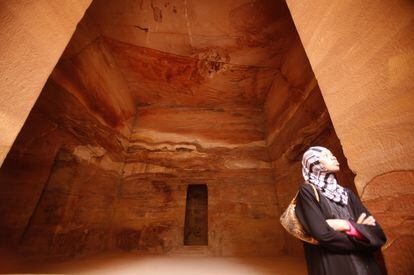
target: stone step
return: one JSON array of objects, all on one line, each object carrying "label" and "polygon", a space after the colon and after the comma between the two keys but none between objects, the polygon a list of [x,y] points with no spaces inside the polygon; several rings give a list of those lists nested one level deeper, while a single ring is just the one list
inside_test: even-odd
[{"label": "stone step", "polygon": [[195,246],[197,245],[192,246],[186,245],[187,246],[183,246],[169,253],[169,255],[174,255],[193,256],[209,256],[210,254],[210,250],[209,252],[208,246]]}]

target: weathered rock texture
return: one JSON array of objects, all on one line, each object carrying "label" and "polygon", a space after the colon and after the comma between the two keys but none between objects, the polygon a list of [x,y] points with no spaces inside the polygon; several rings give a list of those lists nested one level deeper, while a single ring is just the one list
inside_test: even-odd
[{"label": "weathered rock texture", "polygon": [[2,93],[2,100],[0,100],[0,152],[0,164],[2,163],[21,129],[53,68],[57,62],[74,31],[77,24],[90,4],[92,0],[61,1],[56,2],[41,0],[37,1],[2,1],[0,12],[0,27],[2,31],[0,35],[1,44],[0,59],[0,89]]},{"label": "weathered rock texture", "polygon": [[[228,109],[200,108],[168,108],[144,107],[138,109],[138,116],[122,163],[122,148],[115,149],[103,144],[68,146],[58,152],[51,167],[48,177],[43,179],[46,183],[37,197],[35,209],[20,209],[21,201],[17,201],[4,211],[8,216],[19,221],[26,221],[24,232],[20,231],[19,241],[25,251],[65,257],[103,251],[129,251],[139,253],[165,254],[200,253],[207,255],[277,255],[282,251],[283,235],[278,219],[278,211],[271,166],[264,140],[264,121],[262,111],[242,108]],[[186,192],[189,183],[207,183],[209,196],[208,228],[208,246],[193,250],[183,247]],[[16,216],[13,206],[18,207],[22,214],[32,213],[29,220]],[[3,180],[13,181],[12,175],[22,170],[10,169],[10,174],[2,174]],[[22,197],[13,190],[5,195],[13,199]],[[33,186],[20,190],[26,194],[33,190]],[[32,165],[36,171],[40,170],[38,166]],[[13,233],[16,228],[7,228]],[[112,155],[113,151],[121,153]]]},{"label": "weathered rock texture", "polygon": [[[206,1],[189,2],[135,1],[95,1],[82,21],[52,74],[1,171],[1,184],[14,186],[1,189],[3,219],[0,223],[3,243],[18,244],[25,252],[64,257],[105,251],[130,251],[140,253],[198,253],[214,255],[276,255],[283,251],[283,233],[278,221],[279,212],[272,169],[265,141],[265,120],[263,104],[288,47],[297,35],[284,2],[264,1],[250,3],[238,2],[227,3]],[[184,248],[183,244],[185,209],[187,184],[206,184],[208,188],[208,247]],[[217,14],[216,21],[211,20],[212,11]]]},{"label": "weathered rock texture", "polygon": [[[66,257],[108,251],[166,254],[194,253],[214,255],[276,255],[283,251],[301,255],[301,244],[285,234],[278,222],[279,215],[293,196],[301,181],[300,160],[303,151],[310,145],[322,145],[330,148],[342,163],[341,184],[353,188],[353,174],[347,167],[341,144],[357,177],[357,189],[367,205],[385,229],[390,241],[384,249],[388,268],[395,273],[411,273],[412,267],[413,224],[410,209],[413,203],[413,162],[409,157],[413,152],[413,87],[408,77],[412,71],[412,5],[401,1],[391,6],[386,2],[300,3],[288,2],[309,58],[309,63],[284,1],[111,1],[95,0],[81,22],[41,93],[0,172],[0,239],[2,245],[18,246],[29,253]],[[66,30],[63,38],[47,38],[51,53],[43,65],[34,78],[26,76],[39,63],[19,62],[26,73],[17,72],[24,80],[7,86],[4,90],[34,91],[24,108],[7,100],[6,128],[15,117],[18,123],[7,128],[8,138],[4,144],[9,146],[25,117],[38,89],[49,73],[70,33]],[[208,189],[208,247],[183,247],[186,193],[188,184],[206,184]],[[79,13],[70,20],[71,27],[83,11],[81,7]],[[22,85],[33,78],[33,87]],[[383,11],[392,11],[385,19]],[[5,53],[11,53],[14,41]],[[16,51],[23,60],[26,55]],[[315,76],[322,85],[319,89]]]},{"label": "weathered rock texture", "polygon": [[262,107],[265,97],[290,41],[295,36],[294,28],[285,3],[281,1],[260,1],[254,2],[234,1],[230,2],[216,1],[140,1],[130,0],[120,5],[118,1],[94,1],[88,15],[94,19],[118,63],[119,67],[139,105],[188,106],[251,106]]},{"label": "weathered rock texture", "polygon": [[121,195],[114,222],[120,235],[125,231],[141,233],[141,238],[134,249],[150,249],[163,252],[176,252],[183,244],[186,192],[188,184],[208,184],[208,244],[207,253],[215,255],[277,255],[282,249],[283,237],[280,225],[277,220],[278,210],[271,168],[264,140],[264,118],[261,110],[241,108],[228,109],[202,108],[170,108],[144,107],[138,109],[137,120],[130,141],[124,172],[124,180],[121,187]]},{"label": "weathered rock texture", "polygon": [[[55,237],[50,232],[60,233],[72,229],[58,226],[74,208],[69,204],[75,202],[70,199],[76,195],[87,196],[87,191],[82,195],[76,186],[88,180],[88,173],[107,174],[112,175],[110,182],[116,182],[120,177],[124,156],[136,111],[135,104],[123,78],[118,71],[114,69],[114,62],[102,41],[86,34],[94,27],[84,19],[74,38],[65,52],[46,84],[26,123],[9,153],[0,173],[1,188],[0,195],[2,201],[0,208],[2,218],[0,223],[2,244],[27,244],[34,249],[39,246],[31,243],[31,239],[36,237],[36,231],[45,238]],[[76,49],[81,43],[85,45],[79,53]],[[92,165],[96,166],[95,170],[86,168]],[[62,166],[67,173],[60,173]],[[59,195],[68,197],[59,200]],[[45,245],[51,240],[47,240],[41,245]]]},{"label": "weathered rock texture", "polygon": [[379,222],[383,224],[389,240],[383,251],[386,264],[390,274],[414,274],[413,246],[414,226],[412,215],[408,209],[412,209],[414,198],[413,178],[414,162],[412,157],[414,153],[414,88],[412,77],[414,70],[414,6],[412,1],[347,1],[339,3],[330,1],[302,2],[287,0],[288,4],[305,49],[319,84],[334,125],[351,168],[356,174],[356,186],[360,195]]}]

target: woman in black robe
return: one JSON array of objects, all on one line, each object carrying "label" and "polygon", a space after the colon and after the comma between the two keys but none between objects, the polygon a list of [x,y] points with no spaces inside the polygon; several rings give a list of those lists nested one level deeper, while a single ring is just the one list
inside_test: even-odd
[{"label": "woman in black robe", "polygon": [[[303,227],[320,243],[316,245],[304,242],[305,257],[307,262],[308,274],[315,275],[333,274],[338,275],[344,274],[348,275],[383,274],[372,254],[386,243],[386,238],[380,226],[354,193],[350,190],[341,186],[337,181],[334,172],[339,171],[339,163],[329,150],[323,147],[317,146],[309,148],[305,153],[302,162],[302,171],[305,181],[300,187],[295,212]],[[319,203],[315,195],[314,190],[310,184],[315,186],[319,195]]]}]

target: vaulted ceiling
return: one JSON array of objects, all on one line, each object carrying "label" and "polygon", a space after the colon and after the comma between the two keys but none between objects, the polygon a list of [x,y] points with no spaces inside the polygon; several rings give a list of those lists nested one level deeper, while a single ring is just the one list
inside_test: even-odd
[{"label": "vaulted ceiling", "polygon": [[[195,1],[179,0],[135,0],[119,1],[95,0],[87,13],[89,23],[94,25],[93,31],[89,26],[88,32],[90,36],[102,39],[111,54],[138,106],[150,105],[165,106],[198,106],[202,107],[245,106],[262,107],[268,92],[283,60],[284,55],[295,36],[294,26],[285,2],[278,0],[249,1],[243,0],[199,0]],[[78,39],[79,49],[83,48],[82,39]]]}]

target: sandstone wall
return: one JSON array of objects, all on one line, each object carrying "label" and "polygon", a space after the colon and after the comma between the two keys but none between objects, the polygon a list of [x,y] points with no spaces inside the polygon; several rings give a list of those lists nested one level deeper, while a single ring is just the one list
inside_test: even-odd
[{"label": "sandstone wall", "polygon": [[[191,183],[204,183],[208,185],[209,199],[209,246],[197,252],[212,255],[276,255],[281,252],[283,235],[276,217],[278,211],[272,178],[272,173],[264,141],[264,123],[262,109],[254,106],[262,103],[274,73],[275,68],[224,64],[207,56],[201,60],[168,54],[127,44],[101,36],[99,26],[87,15],[82,21],[52,74],[1,171],[1,182],[4,186],[15,183],[12,189],[3,188],[1,195],[11,203],[1,205],[5,218],[2,222],[3,242],[18,243],[27,252],[63,257],[106,251],[129,251],[139,253],[189,253],[183,244],[186,186]],[[140,107],[136,123],[132,124],[136,101],[140,105],[194,105],[187,108]],[[208,88],[217,82],[223,91]],[[206,108],[202,105],[215,105],[228,107]],[[128,93],[131,87],[135,89],[135,94]],[[196,89],[204,96],[193,94]],[[128,140],[132,127],[131,145]]]},{"label": "sandstone wall", "polygon": [[[272,171],[264,139],[264,119],[262,109],[240,108],[225,109],[219,108],[185,108],[140,107],[131,137],[124,163],[111,156],[124,150],[104,149],[104,144],[94,143],[61,147],[54,160],[50,170],[32,215],[19,240],[25,252],[67,257],[107,251],[125,251],[143,254],[189,254],[194,253],[219,256],[250,255],[274,256],[281,254],[283,247],[283,232],[278,220],[278,209]],[[183,247],[185,210],[187,184],[207,184],[208,192],[208,247]],[[5,214],[15,218],[16,211],[6,209]],[[27,194],[29,190],[26,179],[26,190],[22,189]],[[39,171],[39,167],[33,166],[34,171]],[[21,203],[13,206],[21,208]],[[68,98],[61,102],[67,104]],[[115,131],[106,133],[116,135]],[[44,98],[45,90],[39,102]]]},{"label": "sandstone wall", "polygon": [[222,256],[237,255],[276,255],[281,252],[283,239],[281,227],[277,220],[278,209],[270,164],[264,140],[264,121],[261,109],[243,108],[198,108],[178,107],[174,108],[152,107],[142,107],[138,109],[137,119],[131,138],[123,174],[124,178],[119,190],[120,194],[113,223],[118,246],[129,239],[130,246],[123,249],[145,252],[183,254],[188,248],[183,248],[186,193],[188,184],[206,184],[208,191],[208,246],[201,252],[210,255]]},{"label": "sandstone wall", "polygon": [[57,2],[45,1],[11,1],[2,1],[0,13],[0,27],[2,31],[0,37],[1,43],[0,60],[0,89],[2,93],[2,99],[0,103],[0,125],[2,134],[0,138],[0,164],[2,163],[16,138],[46,81],[66,46],[77,25],[92,0],[62,1]]},{"label": "sandstone wall", "polygon": [[[353,180],[353,173],[349,170],[346,159],[343,154],[340,142],[334,130],[317,82],[298,36],[292,39],[288,52],[284,58],[282,65],[274,80],[265,102],[266,126],[266,141],[274,172],[274,179],[277,191],[277,197],[281,211],[285,209],[296,193],[299,185],[303,182],[301,170],[301,161],[304,151],[311,146],[319,145],[329,148],[337,157],[341,165],[341,170],[337,175],[340,184],[355,191]],[[289,254],[303,255],[302,243],[284,232],[286,240],[285,249]]]},{"label": "sandstone wall", "polygon": [[336,131],[340,139],[351,168],[356,174],[356,186],[360,196],[379,222],[383,225],[388,241],[383,250],[386,264],[390,274],[412,274],[414,270],[413,258],[414,226],[411,211],[414,199],[413,163],[414,145],[414,98],[412,77],[414,70],[414,8],[412,1],[403,0],[395,1],[345,1],[341,2],[325,1],[314,2],[310,1],[300,2],[287,0],[288,5],[315,74],[317,78]]},{"label": "sandstone wall", "polygon": [[[76,35],[69,46],[48,80],[26,123],[21,131],[0,172],[1,198],[0,210],[2,218],[0,224],[1,245],[12,245],[21,244],[43,253],[41,246],[33,245],[31,237],[36,238],[36,232],[42,232],[46,238],[52,237],[59,232],[57,225],[59,220],[56,212],[64,215],[63,208],[71,206],[66,201],[74,202],[72,192],[66,185],[73,186],[82,185],[88,179],[87,171],[105,175],[109,173],[114,183],[121,176],[119,164],[123,163],[125,151],[135,115],[135,108],[131,95],[102,41],[87,33],[94,31],[93,23],[84,21],[80,25]],[[63,199],[56,204],[57,196],[71,195],[72,200]],[[73,156],[68,159],[59,157],[61,151]],[[95,170],[86,168],[95,162]],[[60,172],[61,165],[65,167],[67,172]],[[47,245],[51,239],[45,239],[42,244]],[[76,172],[86,170],[86,175]],[[66,167],[75,167],[71,171]],[[56,177],[57,172],[62,178]],[[61,187],[57,182],[63,182]]]},{"label": "sandstone wall", "polygon": [[[330,148],[342,164],[341,184],[353,188],[353,173],[348,169],[341,145],[357,177],[357,189],[368,207],[383,225],[390,240],[385,248],[388,269],[395,273],[410,273],[412,269],[412,220],[410,212],[413,200],[413,162],[409,157],[413,151],[413,87],[408,77],[413,71],[412,4],[401,0],[391,6],[387,1],[295,3],[287,1],[310,61],[311,68],[284,1],[189,1],[140,1],[104,1],[96,0],[81,23],[50,77],[0,172],[0,237],[2,244],[21,245],[30,252],[67,256],[111,250],[145,253],[186,253],[183,243],[186,186],[191,183],[206,183],[209,191],[209,245],[197,252],[212,255],[276,255],[283,250],[295,254],[302,254],[300,243],[284,234],[278,222],[279,215],[293,196],[302,179],[300,171],[300,156],[309,145],[322,145]],[[63,4],[19,4],[9,1],[0,13],[5,45],[2,54],[2,90],[6,91],[1,121],[6,130],[0,145],[5,155],[77,22],[88,5],[88,1],[70,7],[72,16],[65,13],[69,8]],[[397,257],[400,251],[409,256]],[[41,18],[50,18],[47,24]]]}]

